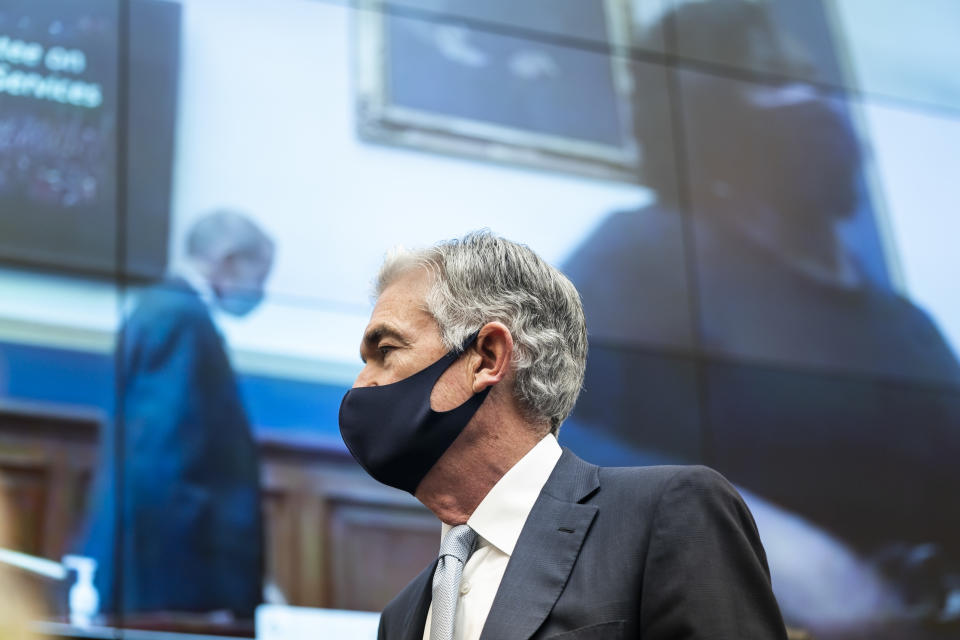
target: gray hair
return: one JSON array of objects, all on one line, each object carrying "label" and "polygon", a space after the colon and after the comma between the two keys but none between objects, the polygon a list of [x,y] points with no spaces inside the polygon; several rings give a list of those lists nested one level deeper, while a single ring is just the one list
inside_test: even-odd
[{"label": "gray hair", "polygon": [[215,264],[230,255],[243,254],[268,260],[272,258],[275,243],[251,218],[244,214],[233,210],[219,209],[206,214],[193,223],[187,234],[186,241],[186,254],[192,259]]},{"label": "gray hair", "polygon": [[400,276],[414,268],[425,268],[434,278],[424,302],[426,309],[436,320],[445,346],[449,349],[460,348],[468,337],[488,322],[502,322],[510,331],[514,341],[513,367],[515,372],[513,395],[528,419],[538,423],[547,422],[554,434],[572,410],[582,386],[587,352],[587,333],[580,297],[575,287],[564,275],[544,261],[527,247],[496,236],[487,231],[479,231],[417,251],[396,250],[387,256],[377,278],[375,289],[376,296]]}]

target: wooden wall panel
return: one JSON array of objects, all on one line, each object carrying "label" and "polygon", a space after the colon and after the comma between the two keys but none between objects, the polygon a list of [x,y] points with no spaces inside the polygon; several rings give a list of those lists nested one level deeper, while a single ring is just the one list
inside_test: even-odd
[{"label": "wooden wall panel", "polygon": [[433,559],[438,552],[440,541],[440,526],[433,514],[406,506],[338,498],[329,500],[327,550],[330,563],[329,578],[331,587],[329,595],[330,605],[336,608],[378,611]]},{"label": "wooden wall panel", "polygon": [[[267,580],[275,584],[290,605],[379,610],[434,557],[439,547],[440,525],[433,515],[407,494],[383,486],[370,479],[346,453],[331,451],[328,443],[312,441],[302,435],[269,434],[260,437]],[[46,407],[0,404],[0,492],[12,504],[15,541],[19,550],[59,560],[86,517],[87,499],[95,466],[102,415],[80,409],[65,410]]]},{"label": "wooden wall panel", "polygon": [[59,560],[69,549],[72,536],[84,516],[95,456],[96,442],[101,416],[95,412],[81,409],[64,410],[35,405],[0,404],[0,488],[12,509],[11,534],[19,550]]},{"label": "wooden wall panel", "polygon": [[47,514],[48,494],[48,474],[45,468],[37,465],[27,466],[0,453],[0,499],[13,516],[7,526],[10,530],[8,543],[18,550],[35,555],[44,555],[47,529],[45,519]]}]

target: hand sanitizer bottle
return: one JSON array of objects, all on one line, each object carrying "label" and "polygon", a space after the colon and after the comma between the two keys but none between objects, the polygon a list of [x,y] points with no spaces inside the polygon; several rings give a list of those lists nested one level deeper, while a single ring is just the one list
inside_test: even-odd
[{"label": "hand sanitizer bottle", "polygon": [[99,596],[93,582],[94,575],[97,565],[96,559],[75,555],[68,555],[63,557],[62,564],[68,569],[76,570],[76,580],[70,589],[68,599],[69,603],[70,623],[76,627],[87,628],[92,627],[93,617],[97,614],[99,607]]}]

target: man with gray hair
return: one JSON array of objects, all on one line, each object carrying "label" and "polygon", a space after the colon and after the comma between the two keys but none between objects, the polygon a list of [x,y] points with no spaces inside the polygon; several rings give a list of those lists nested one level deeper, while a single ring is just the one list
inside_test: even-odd
[{"label": "man with gray hair", "polygon": [[187,263],[181,270],[180,275],[211,305],[233,315],[242,316],[252,311],[262,300],[264,283],[272,267],[274,251],[274,242],[260,227],[244,214],[229,210],[217,210],[198,219],[189,230],[186,240]]},{"label": "man with gray hair", "polygon": [[383,610],[379,637],[388,640],[454,640],[666,638],[777,639],[787,636],[771,587],[765,557],[752,518],[736,491],[720,475],[703,467],[598,468],[583,461],[557,444],[556,434],[580,393],[587,351],[587,333],[579,296],[571,282],[526,247],[483,232],[414,252],[397,252],[386,259],[376,283],[376,303],[359,349],[365,365],[339,410],[341,434],[354,457],[377,480],[412,493],[443,522],[440,555]]},{"label": "man with gray hair", "polygon": [[[248,313],[260,302],[273,259],[274,243],[247,215],[222,209],[202,216],[187,232],[186,243],[187,264],[166,280],[143,291],[121,331],[118,348],[118,412],[103,439],[104,450],[86,553],[98,559],[97,581],[105,612],[193,611],[201,612],[226,610],[241,618],[250,618],[262,595],[263,557],[258,452],[224,343],[211,315],[219,309],[238,316]],[[122,510],[116,502],[118,484],[122,494]],[[114,443],[123,442],[123,450],[115,456]],[[117,479],[114,473],[118,466],[123,474]]]}]

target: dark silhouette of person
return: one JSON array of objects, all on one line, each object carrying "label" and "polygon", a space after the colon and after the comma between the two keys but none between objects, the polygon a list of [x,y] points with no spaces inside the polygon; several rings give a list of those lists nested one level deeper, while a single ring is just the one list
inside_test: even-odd
[{"label": "dark silhouette of person", "polygon": [[[702,462],[718,469],[739,486],[835,535],[865,557],[888,556],[890,547],[933,548],[944,576],[960,568],[960,519],[949,505],[960,475],[960,365],[928,314],[876,277],[841,237],[840,224],[851,217],[861,202],[862,150],[842,101],[810,83],[813,71],[808,60],[786,46],[761,3],[723,1],[687,4],[670,11],[655,25],[647,42],[681,43],[738,71],[725,77],[688,69],[674,69],[677,128],[653,114],[657,87],[638,84],[635,129],[644,152],[643,180],[656,191],[656,202],[640,209],[611,213],[573,253],[563,268],[581,292],[592,338],[584,392],[574,415],[576,424],[628,444],[653,461]],[[755,83],[739,79],[743,70],[762,71],[782,79]],[[918,590],[942,603],[948,590],[937,580]],[[890,569],[891,580],[902,577],[901,569]]]}]

